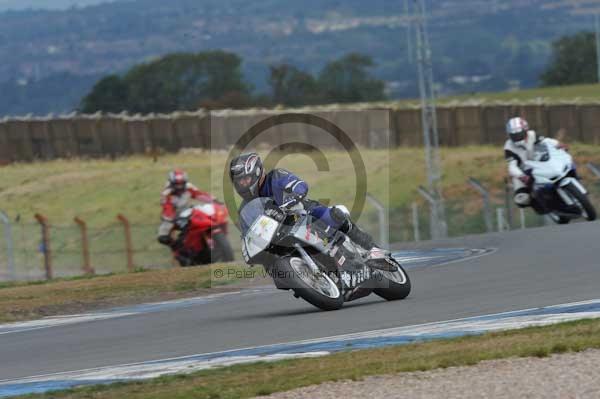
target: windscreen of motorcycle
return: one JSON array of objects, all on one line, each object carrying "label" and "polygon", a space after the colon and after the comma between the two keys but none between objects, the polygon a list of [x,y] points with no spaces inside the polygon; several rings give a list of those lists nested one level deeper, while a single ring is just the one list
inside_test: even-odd
[{"label": "windscreen of motorcycle", "polygon": [[243,253],[246,261],[263,251],[268,247],[279,225],[275,220],[264,215],[265,206],[272,199],[266,198],[257,198],[243,205],[240,211],[240,226],[242,231],[244,248]]},{"label": "windscreen of motorcycle", "polygon": [[273,201],[269,198],[263,197],[259,197],[243,205],[242,206],[239,215],[240,227],[243,235],[245,235],[254,222],[259,218],[264,215],[266,206],[268,202]]},{"label": "windscreen of motorcycle", "polygon": [[244,238],[244,250],[243,252],[247,261],[265,250],[270,244],[277,230],[279,223],[272,218],[262,215],[252,224]]}]

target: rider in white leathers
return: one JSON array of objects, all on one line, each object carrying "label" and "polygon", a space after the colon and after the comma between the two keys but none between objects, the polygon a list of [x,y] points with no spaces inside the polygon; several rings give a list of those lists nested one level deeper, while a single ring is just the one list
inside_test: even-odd
[{"label": "rider in white leathers", "polygon": [[557,140],[540,136],[533,130],[529,130],[529,125],[524,118],[516,117],[509,120],[506,126],[506,132],[509,137],[504,146],[505,156],[508,163],[508,169],[509,175],[512,179],[514,194],[514,200],[517,205],[522,208],[531,206],[535,209],[535,204],[531,197],[532,182],[532,177],[523,170],[522,166],[525,161],[534,159],[534,145],[542,143],[566,150],[566,146]]}]

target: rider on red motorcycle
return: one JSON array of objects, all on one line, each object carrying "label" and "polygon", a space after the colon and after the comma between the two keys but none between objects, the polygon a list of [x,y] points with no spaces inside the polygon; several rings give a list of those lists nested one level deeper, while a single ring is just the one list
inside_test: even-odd
[{"label": "rider on red motorcycle", "polygon": [[180,169],[176,169],[168,174],[168,179],[165,189],[161,195],[162,216],[161,216],[162,222],[158,230],[158,241],[162,244],[169,246],[173,244],[172,232],[175,227],[174,221],[178,213],[187,207],[191,199],[207,202],[211,202],[215,199],[211,194],[201,191],[188,181],[188,177],[186,172]]}]

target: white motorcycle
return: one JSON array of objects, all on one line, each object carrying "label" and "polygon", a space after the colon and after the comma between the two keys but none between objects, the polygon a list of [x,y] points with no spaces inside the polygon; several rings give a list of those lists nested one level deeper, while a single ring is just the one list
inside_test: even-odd
[{"label": "white motorcycle", "polygon": [[523,170],[533,178],[532,198],[535,203],[533,207],[539,213],[549,215],[557,224],[567,224],[572,220],[582,217],[589,221],[596,220],[596,210],[589,200],[588,192],[578,179],[574,162],[572,156],[564,150],[542,142],[535,145],[534,150],[535,156],[534,160],[526,161],[523,166]]}]

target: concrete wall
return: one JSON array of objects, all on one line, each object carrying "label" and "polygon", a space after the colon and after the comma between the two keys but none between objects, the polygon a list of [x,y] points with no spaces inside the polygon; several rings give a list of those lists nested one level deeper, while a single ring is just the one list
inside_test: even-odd
[{"label": "concrete wall", "polygon": [[[176,152],[182,148],[226,148],[232,145],[242,133],[266,118],[282,115],[289,111],[256,110],[252,111],[222,111],[140,116],[116,115],[76,115],[53,118],[6,118],[0,121],[0,163],[75,157],[113,157],[159,151]],[[476,144],[500,144],[505,140],[504,125],[509,117],[524,116],[539,133],[553,136],[561,130],[568,140],[596,144],[600,143],[600,104],[517,105],[496,105],[438,107],[438,124],[441,145],[458,146]],[[423,144],[420,109],[333,109],[317,108],[292,112],[312,114],[330,121],[339,127],[358,145],[370,148],[386,146],[418,146]],[[270,127],[257,140],[273,146],[296,141],[309,143],[319,148],[337,146],[337,140],[316,127],[300,122]],[[388,131],[392,137],[389,143],[385,138]]]}]

